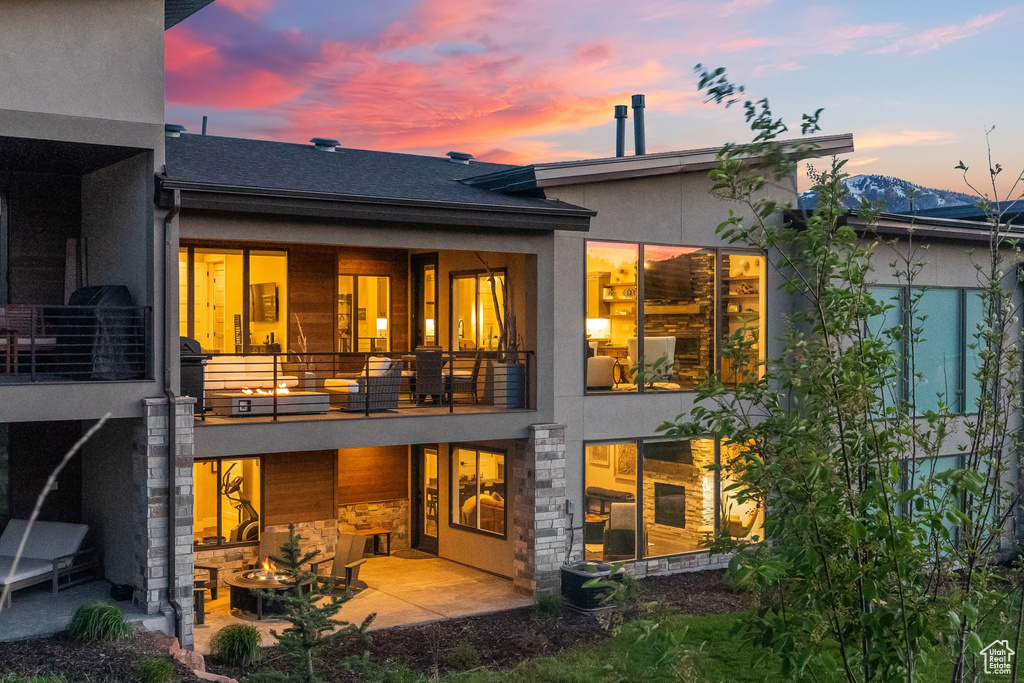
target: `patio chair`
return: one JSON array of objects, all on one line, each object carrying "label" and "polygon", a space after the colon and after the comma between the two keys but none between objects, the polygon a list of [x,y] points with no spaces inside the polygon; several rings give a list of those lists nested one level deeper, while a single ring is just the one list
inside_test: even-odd
[{"label": "patio chair", "polygon": [[[88,525],[41,521],[33,523],[15,574],[8,577],[15,556],[22,537],[28,524],[27,520],[11,519],[0,538],[0,589],[9,583],[12,591],[42,583],[51,582],[54,595],[61,589],[98,578],[101,570],[97,551],[93,549],[80,550],[88,530]],[[90,571],[90,576],[72,580],[72,575]],[[12,600],[8,595],[8,607]],[[67,582],[61,583],[67,577]]]},{"label": "patio chair", "polygon": [[194,606],[195,624],[200,625],[205,625],[205,615],[206,591],[210,590],[210,600],[216,600],[218,595],[219,575],[219,567],[211,566],[194,565],[194,571],[206,571],[209,577],[205,579],[194,579]]},{"label": "patio chair", "polygon": [[324,557],[310,563],[311,571],[314,575],[319,575],[320,566],[329,563],[331,564],[330,578],[334,581],[335,590],[355,591],[364,589],[368,585],[358,579],[360,567],[366,562],[364,558],[366,543],[366,536],[342,533],[338,537],[335,555],[331,557]]},{"label": "patio chair", "polygon": [[281,548],[289,539],[289,532],[286,530],[280,531],[263,531],[260,536],[259,547],[258,553],[256,559],[249,567],[251,569],[259,567],[266,557],[281,557]]},{"label": "patio chair", "polygon": [[416,362],[416,371],[415,380],[417,405],[422,404],[427,396],[431,396],[434,403],[441,403],[442,397],[445,393],[445,384],[442,371],[444,362],[442,349],[432,347],[419,347],[415,350]]},{"label": "patio chair", "polygon": [[454,400],[454,394],[472,394],[474,403],[478,403],[478,381],[482,360],[481,355],[477,353],[471,370],[456,367],[449,373],[446,367],[444,371],[444,379],[447,389],[446,393],[449,400]]},{"label": "patio chair", "polygon": [[610,561],[632,559],[636,556],[636,503],[611,503],[608,525],[604,535],[603,560]]},{"label": "patio chair", "polygon": [[331,395],[331,404],[343,411],[377,411],[397,409],[401,386],[403,361],[393,361],[387,358],[388,366],[383,370],[370,368],[369,376],[365,373],[356,379],[338,378],[325,380],[324,387]]}]

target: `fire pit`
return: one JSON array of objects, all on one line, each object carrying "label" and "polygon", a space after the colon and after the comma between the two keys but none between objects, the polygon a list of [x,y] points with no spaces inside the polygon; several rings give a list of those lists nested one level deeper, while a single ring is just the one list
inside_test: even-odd
[{"label": "fire pit", "polygon": [[[279,614],[283,612],[283,606],[280,602],[265,603],[263,596],[255,593],[253,589],[273,590],[280,595],[294,588],[294,582],[290,571],[278,569],[269,557],[264,559],[260,568],[236,573],[225,579],[230,588],[230,609],[253,615],[258,620],[262,620],[264,614]],[[311,577],[302,583],[303,590],[309,590],[313,580]]]}]

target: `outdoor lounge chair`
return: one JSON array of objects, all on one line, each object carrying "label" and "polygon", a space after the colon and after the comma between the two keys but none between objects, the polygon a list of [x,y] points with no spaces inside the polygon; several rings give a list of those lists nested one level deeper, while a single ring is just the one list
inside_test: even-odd
[{"label": "outdoor lounge chair", "polygon": [[[0,538],[0,587],[11,585],[11,591],[41,583],[52,582],[52,591],[55,595],[60,589],[95,579],[99,573],[99,561],[96,549],[80,550],[82,543],[88,531],[87,525],[40,521],[34,521],[16,570],[13,576],[8,577],[23,534],[28,524],[27,520],[11,519]],[[89,576],[72,580],[72,575],[90,571]],[[12,600],[8,596],[8,607]]]},{"label": "outdoor lounge chair", "polygon": [[367,588],[366,584],[358,579],[360,567],[366,562],[364,558],[366,543],[366,536],[342,533],[338,537],[335,556],[320,558],[310,563],[312,574],[319,575],[319,567],[324,564],[331,563],[331,570],[330,577],[334,582],[335,590],[355,591]]},{"label": "outdoor lounge chair", "polygon": [[343,411],[377,411],[397,409],[401,386],[403,362],[384,358],[368,371],[363,373],[356,379],[343,378],[329,379],[324,381],[325,388],[331,395],[331,404]]}]

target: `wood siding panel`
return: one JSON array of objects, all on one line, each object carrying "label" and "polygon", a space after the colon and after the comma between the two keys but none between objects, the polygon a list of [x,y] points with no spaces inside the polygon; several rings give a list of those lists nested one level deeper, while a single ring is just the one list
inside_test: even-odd
[{"label": "wood siding panel", "polygon": [[288,300],[290,340],[289,349],[300,352],[298,320],[306,337],[307,352],[335,352],[334,342],[336,322],[336,305],[335,301],[336,283],[336,250],[332,248],[292,246],[289,251],[289,289]]},{"label": "wood siding panel", "polygon": [[337,501],[339,505],[385,501],[408,498],[409,458],[409,450],[407,446],[376,447],[374,448],[338,449],[338,478]]},{"label": "wood siding panel", "polygon": [[264,456],[264,525],[278,525],[293,522],[308,522],[336,518],[337,512],[335,501],[335,466],[336,452],[331,450],[294,453],[279,453]]},{"label": "wood siding panel", "polygon": [[409,350],[409,259],[407,250],[352,247],[339,247],[338,252],[337,274],[352,275],[387,276],[391,277],[392,339],[392,352],[400,352]]}]

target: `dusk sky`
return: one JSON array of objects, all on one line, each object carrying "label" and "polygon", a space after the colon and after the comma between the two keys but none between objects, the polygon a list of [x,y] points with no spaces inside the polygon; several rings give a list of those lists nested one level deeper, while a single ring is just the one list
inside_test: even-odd
[{"label": "dusk sky", "polygon": [[[313,136],[338,138],[345,147],[439,155],[451,150],[465,151],[484,161],[523,163],[614,156],[613,105],[628,104],[632,93],[645,93],[648,153],[702,147],[749,139],[740,110],[702,104],[692,66],[722,66],[756,98],[766,96],[797,134],[800,114],[824,106],[823,133],[853,132],[856,150],[847,169],[852,173],[882,173],[945,189],[964,190],[954,165],[961,159],[978,170],[984,170],[984,127],[994,125],[994,157],[1014,175],[1024,162],[1018,41],[1024,33],[1024,5],[1012,2],[800,2],[792,0],[671,1],[667,0],[220,0],[166,33],[167,119],[198,133],[202,114],[210,115],[210,134],[306,142]],[[626,151],[632,153],[632,121]]]}]

